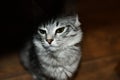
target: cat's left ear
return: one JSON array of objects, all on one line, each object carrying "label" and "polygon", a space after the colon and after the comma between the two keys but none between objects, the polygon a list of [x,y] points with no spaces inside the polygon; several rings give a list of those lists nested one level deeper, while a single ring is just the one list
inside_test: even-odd
[{"label": "cat's left ear", "polygon": [[80,26],[81,24],[79,20],[79,16],[77,15],[75,15],[75,26]]},{"label": "cat's left ear", "polygon": [[72,16],[70,19],[69,17],[70,22],[76,26],[77,27],[81,25],[80,21],[79,20],[79,16],[77,15]]}]

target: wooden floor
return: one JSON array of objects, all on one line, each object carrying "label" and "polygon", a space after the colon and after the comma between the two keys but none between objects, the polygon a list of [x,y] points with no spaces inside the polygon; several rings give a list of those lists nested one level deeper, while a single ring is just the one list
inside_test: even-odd
[{"label": "wooden floor", "polygon": [[[114,0],[99,1],[91,0],[95,3],[91,4],[90,5],[88,0],[84,0],[88,3],[80,1],[78,7],[79,14],[81,18],[80,19],[82,23],[82,27],[84,34],[83,40],[81,44],[82,48],[82,58],[80,66],[80,69],[78,70],[78,74],[76,75],[75,80],[120,80],[120,10],[120,6],[118,6],[117,0],[112,1]],[[23,69],[20,63],[19,56],[18,57],[19,53],[18,51],[14,51],[6,54],[2,53],[0,53],[4,55],[0,56],[0,80],[32,80],[31,76]],[[107,7],[106,5],[107,3]]]}]

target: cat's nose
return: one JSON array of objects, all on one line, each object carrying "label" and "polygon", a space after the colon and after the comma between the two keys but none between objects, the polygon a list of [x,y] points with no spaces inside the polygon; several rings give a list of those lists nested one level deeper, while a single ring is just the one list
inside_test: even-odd
[{"label": "cat's nose", "polygon": [[50,45],[52,43],[53,39],[48,39],[46,40]]}]

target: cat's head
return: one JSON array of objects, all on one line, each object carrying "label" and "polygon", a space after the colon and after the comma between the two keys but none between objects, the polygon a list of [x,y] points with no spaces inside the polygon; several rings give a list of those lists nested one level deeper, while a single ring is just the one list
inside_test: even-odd
[{"label": "cat's head", "polygon": [[80,23],[78,19],[78,16],[76,15],[74,16],[70,16],[59,18],[55,19],[57,20],[52,20],[48,23],[40,26],[39,25],[36,38],[37,44],[35,41],[35,45],[39,47],[40,45],[41,43],[42,45],[42,46],[46,48],[46,49],[53,50],[53,51],[56,50],[70,46],[72,46],[80,42],[81,41],[82,33],[80,27]]}]

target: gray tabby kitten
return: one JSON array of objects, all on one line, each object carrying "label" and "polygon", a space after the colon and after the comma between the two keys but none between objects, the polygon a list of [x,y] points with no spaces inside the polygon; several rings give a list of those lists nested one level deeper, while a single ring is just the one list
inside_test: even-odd
[{"label": "gray tabby kitten", "polygon": [[52,20],[48,23],[40,26],[38,28],[37,34],[33,36],[33,39],[27,45],[21,53],[21,60],[26,69],[33,75],[34,80],[68,80],[72,77],[76,70],[79,64],[81,56],[81,52],[79,47],[75,45],[77,44],[81,41],[82,35],[82,33],[80,27],[80,23],[78,19],[78,16],[66,16],[68,17],[57,18],[56,20]]}]

